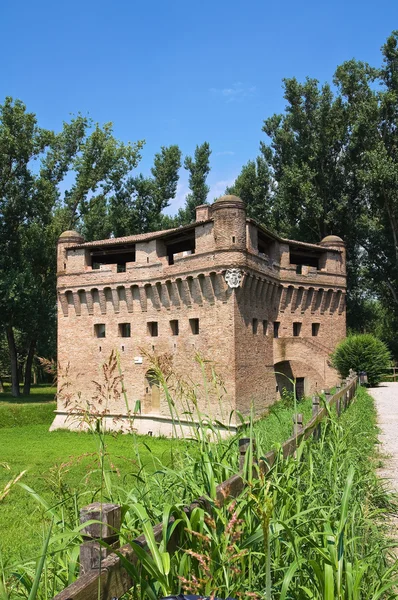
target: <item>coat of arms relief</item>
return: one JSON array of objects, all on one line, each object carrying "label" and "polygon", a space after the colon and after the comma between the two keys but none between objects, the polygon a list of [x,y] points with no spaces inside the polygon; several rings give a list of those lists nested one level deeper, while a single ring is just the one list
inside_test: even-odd
[{"label": "coat of arms relief", "polygon": [[226,271],[225,276],[225,280],[229,287],[232,288],[239,288],[242,281],[243,274],[241,270],[236,268],[231,268]]}]

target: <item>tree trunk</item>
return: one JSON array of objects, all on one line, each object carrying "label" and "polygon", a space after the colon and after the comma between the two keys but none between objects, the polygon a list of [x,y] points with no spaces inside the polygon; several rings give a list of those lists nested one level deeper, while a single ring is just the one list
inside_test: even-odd
[{"label": "tree trunk", "polygon": [[0,374],[0,393],[4,393],[4,387],[3,382]]},{"label": "tree trunk", "polygon": [[32,376],[32,368],[35,351],[35,347],[36,343],[35,340],[31,340],[29,347],[27,358],[25,366],[25,373],[23,393],[25,397],[26,396],[30,395],[31,382]]},{"label": "tree trunk", "polygon": [[12,383],[11,393],[13,397],[20,397],[19,382],[19,376],[18,367],[17,352],[15,342],[14,334],[12,326],[6,326],[6,333],[8,345],[10,361],[11,369],[11,385]]}]

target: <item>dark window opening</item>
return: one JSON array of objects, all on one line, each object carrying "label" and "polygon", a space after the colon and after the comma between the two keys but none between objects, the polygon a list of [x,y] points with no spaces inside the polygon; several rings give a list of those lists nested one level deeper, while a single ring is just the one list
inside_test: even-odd
[{"label": "dark window opening", "polygon": [[171,331],[173,336],[178,336],[179,334],[179,324],[178,320],[172,320],[170,321],[170,325]]},{"label": "dark window opening", "polygon": [[232,236],[232,242],[234,245],[235,241],[235,236]]},{"label": "dark window opening", "polygon": [[296,265],[296,274],[302,274],[302,265]]},{"label": "dark window opening", "polygon": [[260,231],[258,231],[258,252],[267,256],[272,256],[273,250],[274,242],[275,241],[270,238],[268,238],[265,234]]},{"label": "dark window opening", "polygon": [[312,323],[312,336],[318,336],[320,327],[320,324],[318,323]]},{"label": "dark window opening", "polygon": [[166,252],[168,259],[169,266],[170,265],[174,264],[175,256],[184,253],[191,254],[195,254],[195,233],[190,231],[185,234],[178,234],[165,240]]},{"label": "dark window opening", "polygon": [[[296,265],[296,273],[301,275],[302,271],[302,266],[309,266],[314,267],[319,271],[319,254],[308,252],[302,252],[298,249],[296,250],[290,249],[290,264]],[[300,269],[297,268],[300,267]]]},{"label": "dark window opening", "polygon": [[268,322],[267,320],[263,320],[263,335],[267,335],[268,331]]},{"label": "dark window opening", "polygon": [[252,324],[252,328],[253,334],[257,334],[258,326],[258,319],[254,318],[253,317]]},{"label": "dark window opening", "polygon": [[189,319],[189,322],[192,334],[197,335],[199,334],[199,319],[197,318],[192,318],[194,319]]},{"label": "dark window opening", "polygon": [[105,338],[106,336],[106,331],[105,324],[95,324],[94,327],[94,331],[95,337],[100,338]]},{"label": "dark window opening", "polygon": [[157,337],[158,335],[158,322],[149,322],[147,323],[148,329],[148,334],[153,337]]},{"label": "dark window opening", "polygon": [[117,273],[126,272],[126,262],[135,262],[135,245],[129,247],[107,248],[102,248],[98,250],[92,250],[91,255],[92,269],[100,269],[101,265],[117,265]]},{"label": "dark window opening", "polygon": [[274,322],[273,326],[274,334],[274,338],[278,338],[279,336],[280,322]]},{"label": "dark window opening", "polygon": [[300,378],[296,378],[296,386],[295,384],[296,398],[297,400],[301,400],[304,397],[305,393],[305,378],[303,377],[298,377]]},{"label": "dark window opening", "polygon": [[294,322],[293,325],[293,336],[295,337],[299,337],[301,332],[302,323],[298,322]]},{"label": "dark window opening", "polygon": [[130,323],[120,323],[119,326],[119,336],[122,337],[131,337],[131,327]]}]

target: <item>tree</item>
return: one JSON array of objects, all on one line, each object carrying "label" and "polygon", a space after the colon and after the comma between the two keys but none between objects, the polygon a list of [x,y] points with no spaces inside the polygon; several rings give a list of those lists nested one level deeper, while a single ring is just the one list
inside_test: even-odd
[{"label": "tree", "polygon": [[264,157],[260,156],[254,161],[249,161],[244,167],[232,186],[227,188],[225,193],[236,195],[242,199],[245,203],[248,215],[259,222],[271,227],[275,227],[274,219],[272,210],[273,188],[273,181],[270,166]]},{"label": "tree", "polygon": [[195,220],[195,211],[196,207],[207,202],[207,197],[209,192],[209,188],[206,182],[207,177],[210,171],[210,156],[211,152],[209,143],[205,141],[202,145],[196,146],[194,158],[187,156],[184,162],[184,167],[189,173],[189,187],[191,191],[186,198],[186,203],[184,209],[180,209],[178,214],[177,221],[181,224],[188,224]]},{"label": "tree", "polygon": [[[263,129],[269,140],[260,144],[262,157],[269,169],[263,173],[264,192],[258,195],[259,201],[255,201],[257,218],[267,219],[266,223],[287,237],[317,243],[327,234],[340,235],[346,241],[348,260],[348,322],[350,326],[359,329],[366,314],[366,300],[376,296],[395,317],[391,322],[396,322],[398,315],[398,191],[398,32],[393,32],[382,49],[383,65],[379,69],[357,60],[347,61],[337,68],[334,79],[335,92],[328,83],[321,86],[316,80],[308,78],[303,84],[293,78],[284,80],[286,107],[284,114],[275,115],[265,120]],[[253,162],[245,166],[232,189],[253,203],[250,191],[256,188],[257,180]],[[261,207],[262,201],[264,205],[263,218]]]},{"label": "tree", "polygon": [[[19,331],[26,342],[25,392],[29,393],[31,366],[36,346],[41,335],[55,326],[55,269],[54,250],[56,240],[62,230],[72,227],[84,228],[87,217],[87,228],[104,227],[103,223],[95,224],[94,220],[89,218],[90,208],[98,196],[106,201],[123,186],[130,170],[138,164],[142,142],[125,145],[114,139],[110,123],[102,128],[79,116],[64,124],[59,134],[39,128],[34,113],[28,113],[22,101],[7,98],[0,108],[0,303],[2,307],[0,325],[5,331],[9,350],[13,396],[19,396],[18,354],[14,331]],[[73,184],[62,194],[60,184],[74,176]],[[35,160],[39,166],[32,168]]]},{"label": "tree", "polygon": [[53,137],[50,132],[39,127],[34,114],[27,112],[24,104],[20,101],[14,101],[10,98],[6,98],[4,104],[0,106],[0,304],[2,308],[0,319],[5,332],[8,344],[12,382],[12,395],[19,396],[18,366],[14,332],[14,327],[24,315],[24,287],[26,274],[20,267],[22,260],[22,238],[26,229],[32,221],[43,222],[48,218],[51,207],[46,203],[47,197],[38,199],[36,195],[36,179],[31,166],[47,148]]},{"label": "tree", "polygon": [[154,164],[151,170],[152,177],[145,177],[141,174],[129,178],[126,183],[114,196],[110,202],[110,225],[113,233],[116,237],[141,233],[160,229],[162,225],[162,212],[176,195],[178,179],[178,172],[181,165],[181,150],[175,145],[167,147],[162,147],[160,152],[155,155]]}]

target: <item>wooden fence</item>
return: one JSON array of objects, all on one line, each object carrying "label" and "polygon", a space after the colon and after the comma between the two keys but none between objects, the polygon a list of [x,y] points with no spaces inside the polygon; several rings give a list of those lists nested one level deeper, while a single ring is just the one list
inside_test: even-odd
[{"label": "wooden fence", "polygon": [[384,381],[393,382],[397,382],[398,380],[398,367],[394,366],[388,369],[388,372],[387,370],[383,379]]},{"label": "wooden fence", "polygon": [[[52,600],[116,600],[133,586],[133,581],[124,568],[119,556],[103,547],[101,541],[113,546],[113,550],[117,548],[117,542],[113,536],[120,526],[121,509],[118,505],[94,503],[81,509],[81,523],[93,520],[100,521],[88,526],[81,531],[85,540],[80,549],[81,574],[79,578],[59,594]],[[318,437],[320,423],[327,414],[330,407],[336,406],[338,415],[347,408],[354,396],[358,383],[358,376],[353,372],[333,393],[325,392],[325,402],[321,402],[318,396],[313,397],[312,411],[313,415],[310,421],[303,427],[302,422],[302,415],[294,415],[294,435],[283,443],[280,451],[284,458],[294,455],[301,441],[311,436]],[[216,487],[216,498],[220,505],[229,499],[239,496],[246,483],[241,471]],[[270,451],[258,465],[266,474],[276,461],[279,451]],[[133,564],[138,564],[138,559],[129,543],[117,549],[119,553]],[[252,441],[246,438],[239,443],[240,465],[242,470],[245,460],[245,454]],[[198,506],[209,508],[206,498],[200,498],[184,509],[188,515]],[[153,528],[155,539],[158,543],[162,538],[163,524],[158,524]],[[145,536],[141,536],[133,540],[148,552]]]}]

